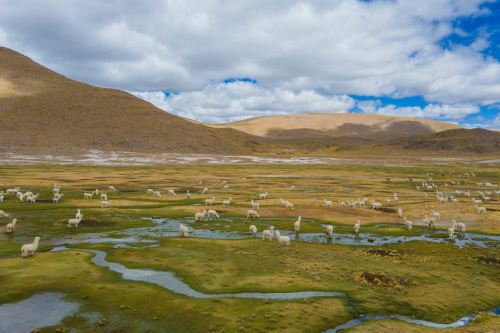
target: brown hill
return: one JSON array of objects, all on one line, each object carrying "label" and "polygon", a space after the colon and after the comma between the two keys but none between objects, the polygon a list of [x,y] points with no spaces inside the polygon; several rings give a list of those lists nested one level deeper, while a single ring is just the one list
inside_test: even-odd
[{"label": "brown hill", "polygon": [[485,130],[487,129],[476,128],[474,129],[454,129],[428,135],[405,138],[405,140],[396,140],[389,142],[389,145],[412,151],[432,151],[455,152],[486,153],[493,153],[500,154],[500,132]]},{"label": "brown hill", "polygon": [[217,125],[214,127],[223,128],[231,128],[262,137],[294,139],[330,136],[331,137],[353,137],[376,140],[384,140],[433,133],[451,129],[460,128],[458,125],[426,119],[379,115],[344,113],[309,113],[293,115],[260,117],[236,122]]},{"label": "brown hill", "polygon": [[250,152],[260,139],[231,129],[222,129],[204,126],[170,114],[155,107],[151,104],[122,91],[95,87],[66,78],[34,62],[30,59],[10,49],[0,47],[0,151],[9,152],[54,153],[74,153],[90,150],[152,152],[205,153],[229,154]]}]

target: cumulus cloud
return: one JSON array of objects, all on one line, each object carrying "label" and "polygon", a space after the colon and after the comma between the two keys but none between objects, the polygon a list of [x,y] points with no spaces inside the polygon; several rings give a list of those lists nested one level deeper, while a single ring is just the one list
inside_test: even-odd
[{"label": "cumulus cloud", "polygon": [[253,82],[233,80],[227,83],[214,83],[209,85],[202,90],[177,94],[167,94],[161,91],[131,92],[136,96],[146,100],[166,111],[185,117],[205,122],[218,123],[229,121],[235,121],[258,116],[267,115],[285,114],[311,112],[347,112],[356,104],[351,97],[344,95],[324,96],[312,90],[303,90],[296,92],[284,88],[267,89]]},{"label": "cumulus cloud", "polygon": [[500,65],[497,60],[484,57],[480,51],[489,42],[483,36],[471,45],[441,48],[438,41],[458,30],[453,27],[453,20],[463,16],[488,14],[481,6],[483,0],[369,1],[346,0],[338,1],[266,1],[262,0],[242,1],[221,4],[214,0],[201,1],[189,0],[181,1],[151,0],[146,3],[134,1],[18,1],[0,0],[0,26],[9,38],[7,45],[24,52],[67,75],[88,82],[130,90],[162,90],[188,91],[203,89],[210,81],[232,76],[257,78],[265,87],[298,90],[319,89],[332,94],[348,94],[401,97],[411,95],[422,95],[431,102],[446,103],[475,103],[484,104],[500,100]]},{"label": "cumulus cloud", "polygon": [[357,107],[365,113],[387,115],[405,116],[410,117],[430,118],[455,121],[464,119],[468,115],[474,114],[480,111],[479,107],[472,105],[467,105],[429,104],[424,107],[414,106],[406,107],[400,107],[391,104],[387,105],[383,105],[378,101],[365,101],[357,103]]},{"label": "cumulus cloud", "polygon": [[[116,1],[0,0],[0,44],[13,48],[67,76],[89,83],[133,91],[179,91],[179,95],[167,98],[161,93],[148,92],[137,94],[169,111],[199,119],[214,121],[235,119],[271,113],[344,110],[349,102],[344,95],[388,96],[394,98],[422,95],[431,105],[421,108],[382,106],[360,108],[374,112],[456,119],[477,111],[478,106],[489,105],[500,102],[500,62],[483,51],[491,44],[487,32],[467,44],[448,43],[445,48],[441,42],[452,35],[463,36],[469,34],[453,23],[464,17],[492,15],[484,5],[491,0],[401,0],[397,1],[325,0],[250,0],[223,2],[216,0],[151,0],[144,2],[129,0]],[[258,80],[259,86],[240,85],[221,86],[215,83],[229,77],[250,77]],[[341,103],[341,108],[331,104]]]}]

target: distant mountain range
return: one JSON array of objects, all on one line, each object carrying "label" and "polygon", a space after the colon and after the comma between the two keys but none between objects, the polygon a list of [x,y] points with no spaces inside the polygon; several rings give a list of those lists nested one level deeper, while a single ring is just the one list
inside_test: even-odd
[{"label": "distant mountain range", "polygon": [[45,154],[78,154],[91,150],[148,153],[258,154],[266,154],[282,150],[302,152],[310,152],[328,148],[329,152],[342,151],[378,152],[381,147],[394,147],[398,150],[487,153],[500,153],[500,133],[481,129],[467,130],[453,124],[424,119],[360,114],[323,113],[261,117],[227,124],[207,125],[170,114],[145,101],[120,90],[101,88],[71,80],[40,65],[23,55],[10,49],[0,47],[0,153]]}]

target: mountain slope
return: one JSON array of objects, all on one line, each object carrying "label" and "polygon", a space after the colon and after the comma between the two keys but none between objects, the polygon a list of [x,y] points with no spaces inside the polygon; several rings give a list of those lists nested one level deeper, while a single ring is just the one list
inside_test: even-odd
[{"label": "mountain slope", "polygon": [[310,113],[293,115],[261,117],[214,126],[220,128],[233,128],[254,135],[271,138],[308,138],[324,136],[342,137],[340,136],[354,136],[360,138],[379,140],[386,140],[396,138],[433,133],[451,129],[460,128],[458,125],[425,119],[391,116],[345,113]]},{"label": "mountain slope", "polygon": [[491,131],[479,128],[473,129],[455,129],[432,134],[430,135],[409,137],[404,140],[395,140],[388,143],[391,146],[414,151],[431,151],[454,152],[490,153],[495,153],[500,154],[500,132]]},{"label": "mountain slope", "polygon": [[100,88],[71,80],[48,69],[34,62],[30,59],[10,49],[0,47],[0,151],[10,152],[63,153],[81,152],[91,150],[153,152],[204,153],[217,153],[222,154],[249,153],[260,139],[231,129],[221,129],[204,126],[170,114],[155,107],[151,104],[122,91],[111,89]]}]

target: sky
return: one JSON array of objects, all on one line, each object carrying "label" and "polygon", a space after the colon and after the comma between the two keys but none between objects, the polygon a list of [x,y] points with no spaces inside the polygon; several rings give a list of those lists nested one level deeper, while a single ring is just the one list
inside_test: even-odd
[{"label": "sky", "polygon": [[216,123],[240,120],[256,116],[313,112],[349,112],[420,117],[458,123],[464,126],[500,129],[500,0],[327,0],[305,1],[283,0],[152,0],[146,1],[0,0],[0,45],[11,48],[70,78],[100,86],[123,89],[171,113],[205,122]]}]

